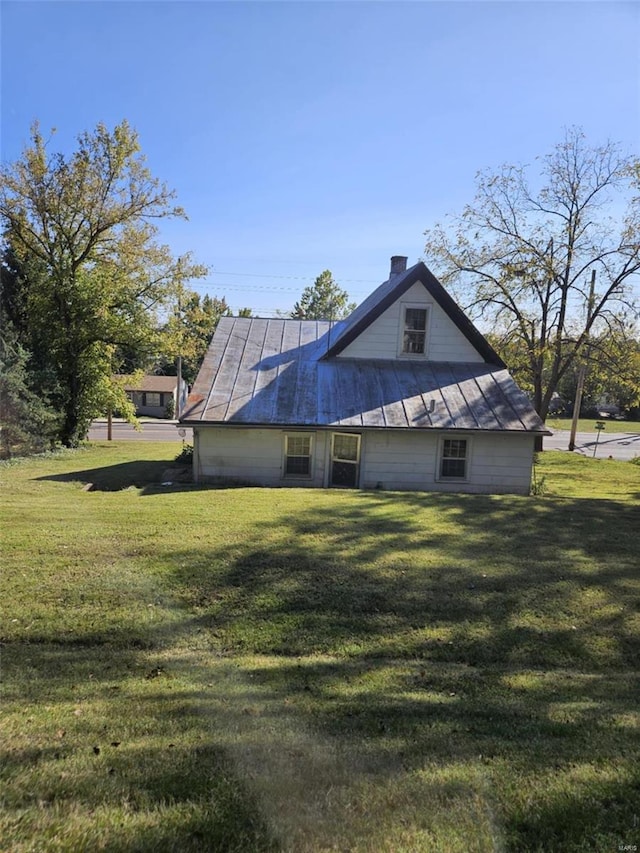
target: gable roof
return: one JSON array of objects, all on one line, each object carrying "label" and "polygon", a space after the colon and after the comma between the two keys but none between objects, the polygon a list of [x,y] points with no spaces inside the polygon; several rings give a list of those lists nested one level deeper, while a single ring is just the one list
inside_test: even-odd
[{"label": "gable roof", "polygon": [[175,392],[177,384],[177,376],[169,376],[148,374],[141,377],[136,381],[134,377],[120,374],[115,377],[123,383],[123,387],[127,391],[162,392]]},{"label": "gable roof", "polygon": [[354,328],[365,328],[374,311],[371,307],[365,312],[358,309],[344,323],[254,318],[221,318],[180,420],[187,423],[293,427],[353,427],[409,429],[458,429],[546,433],[545,427],[528,400],[501,363],[438,363],[425,360],[373,360],[326,357],[344,347]]},{"label": "gable roof", "polygon": [[420,262],[405,271],[395,275],[381,285],[350,314],[348,318],[341,322],[324,357],[328,358],[338,355],[399,298],[417,282],[421,282],[434,300],[445,312],[456,326],[483,358],[487,362],[506,369],[505,363],[431,272],[424,263]]}]

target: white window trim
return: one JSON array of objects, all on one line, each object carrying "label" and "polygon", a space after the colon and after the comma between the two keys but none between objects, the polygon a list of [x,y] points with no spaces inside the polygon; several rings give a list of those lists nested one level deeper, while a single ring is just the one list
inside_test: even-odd
[{"label": "white window trim", "polygon": [[[428,358],[428,354],[431,336],[430,331],[432,311],[430,303],[412,302],[400,302],[398,341],[397,353],[399,358],[406,359],[410,359],[423,360]],[[421,309],[426,311],[425,336],[425,349],[423,353],[408,353],[403,350],[404,343],[405,323],[406,309],[415,309]]]},{"label": "white window trim", "polygon": [[[308,480],[313,478],[314,470],[314,433],[303,431],[290,431],[283,433],[282,460],[282,466],[281,473],[282,479],[289,481],[292,480]],[[289,438],[297,438],[302,436],[310,439],[309,450],[309,474],[291,473],[287,473],[288,444]]]},{"label": "white window trim", "polygon": [[[436,466],[435,479],[437,482],[450,483],[468,483],[470,480],[470,476],[472,452],[472,440],[470,436],[465,435],[448,434],[440,437],[438,445],[438,451],[436,459]],[[444,450],[444,443],[448,440],[462,440],[466,442],[465,466],[465,477],[460,477],[444,476],[441,474]]]},{"label": "white window trim", "polygon": [[[334,461],[343,462],[354,465],[357,469],[357,482],[355,488],[359,488],[362,474],[362,451],[363,437],[361,432],[348,432],[343,430],[337,431],[331,433],[331,439],[328,443],[328,449],[327,482],[330,483],[332,478],[332,469]],[[334,451],[335,437],[344,435],[357,438],[357,461],[347,459],[343,459],[335,456]]]},{"label": "white window trim", "polygon": [[[362,437],[360,433],[355,433],[343,431],[331,433],[331,461],[343,461],[351,464],[358,465],[360,464],[361,444]],[[357,457],[355,461],[350,459],[345,459],[341,457],[336,457],[334,449],[336,436],[337,437],[345,436],[356,439],[357,447]]]}]

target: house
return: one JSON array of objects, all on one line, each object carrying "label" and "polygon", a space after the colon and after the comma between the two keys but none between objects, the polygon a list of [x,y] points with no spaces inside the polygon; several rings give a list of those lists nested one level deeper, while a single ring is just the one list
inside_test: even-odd
[{"label": "house", "polygon": [[[138,380],[132,382],[130,377],[120,376],[128,397],[135,405],[137,415],[164,418],[173,417],[177,410],[178,390],[178,378],[174,376],[144,375]],[[186,386],[182,382],[182,404],[181,409],[183,409],[186,401],[187,391]]]},{"label": "house", "polygon": [[536,438],[549,434],[527,398],[512,379],[501,359],[423,263],[406,268],[406,257],[392,257],[390,276],[346,319],[339,322],[222,317],[180,420],[194,431],[194,480],[265,485],[528,494]]}]

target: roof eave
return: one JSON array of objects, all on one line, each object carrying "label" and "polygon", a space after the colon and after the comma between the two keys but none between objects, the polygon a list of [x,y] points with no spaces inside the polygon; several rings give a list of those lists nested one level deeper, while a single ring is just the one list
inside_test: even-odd
[{"label": "roof eave", "polygon": [[285,430],[322,430],[359,431],[432,432],[455,432],[522,435],[539,436],[552,436],[552,432],[546,429],[528,429],[488,428],[450,425],[446,426],[416,426],[361,425],[330,423],[288,423],[208,420],[202,419],[185,419],[179,418],[179,423],[185,426],[194,427],[209,426],[231,428],[274,429]]}]

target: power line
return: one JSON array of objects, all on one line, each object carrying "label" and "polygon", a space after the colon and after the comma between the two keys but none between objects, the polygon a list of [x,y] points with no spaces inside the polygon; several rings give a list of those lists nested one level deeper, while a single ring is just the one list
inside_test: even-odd
[{"label": "power line", "polygon": [[[268,278],[273,278],[293,280],[315,281],[315,278],[309,275],[305,276],[287,275],[278,274],[258,273],[224,272],[211,267],[211,272],[217,275],[225,275],[243,277]],[[340,282],[336,283],[346,282],[375,284],[380,282],[375,280],[355,279],[346,279],[340,278]]]},{"label": "power line", "polygon": [[[222,282],[202,281],[194,281],[189,284],[190,289],[224,290],[251,292],[256,292],[264,295],[273,292],[285,292],[300,293],[300,288],[294,287],[263,285],[240,285]],[[350,290],[348,294],[361,294],[370,292],[363,290]]]}]

